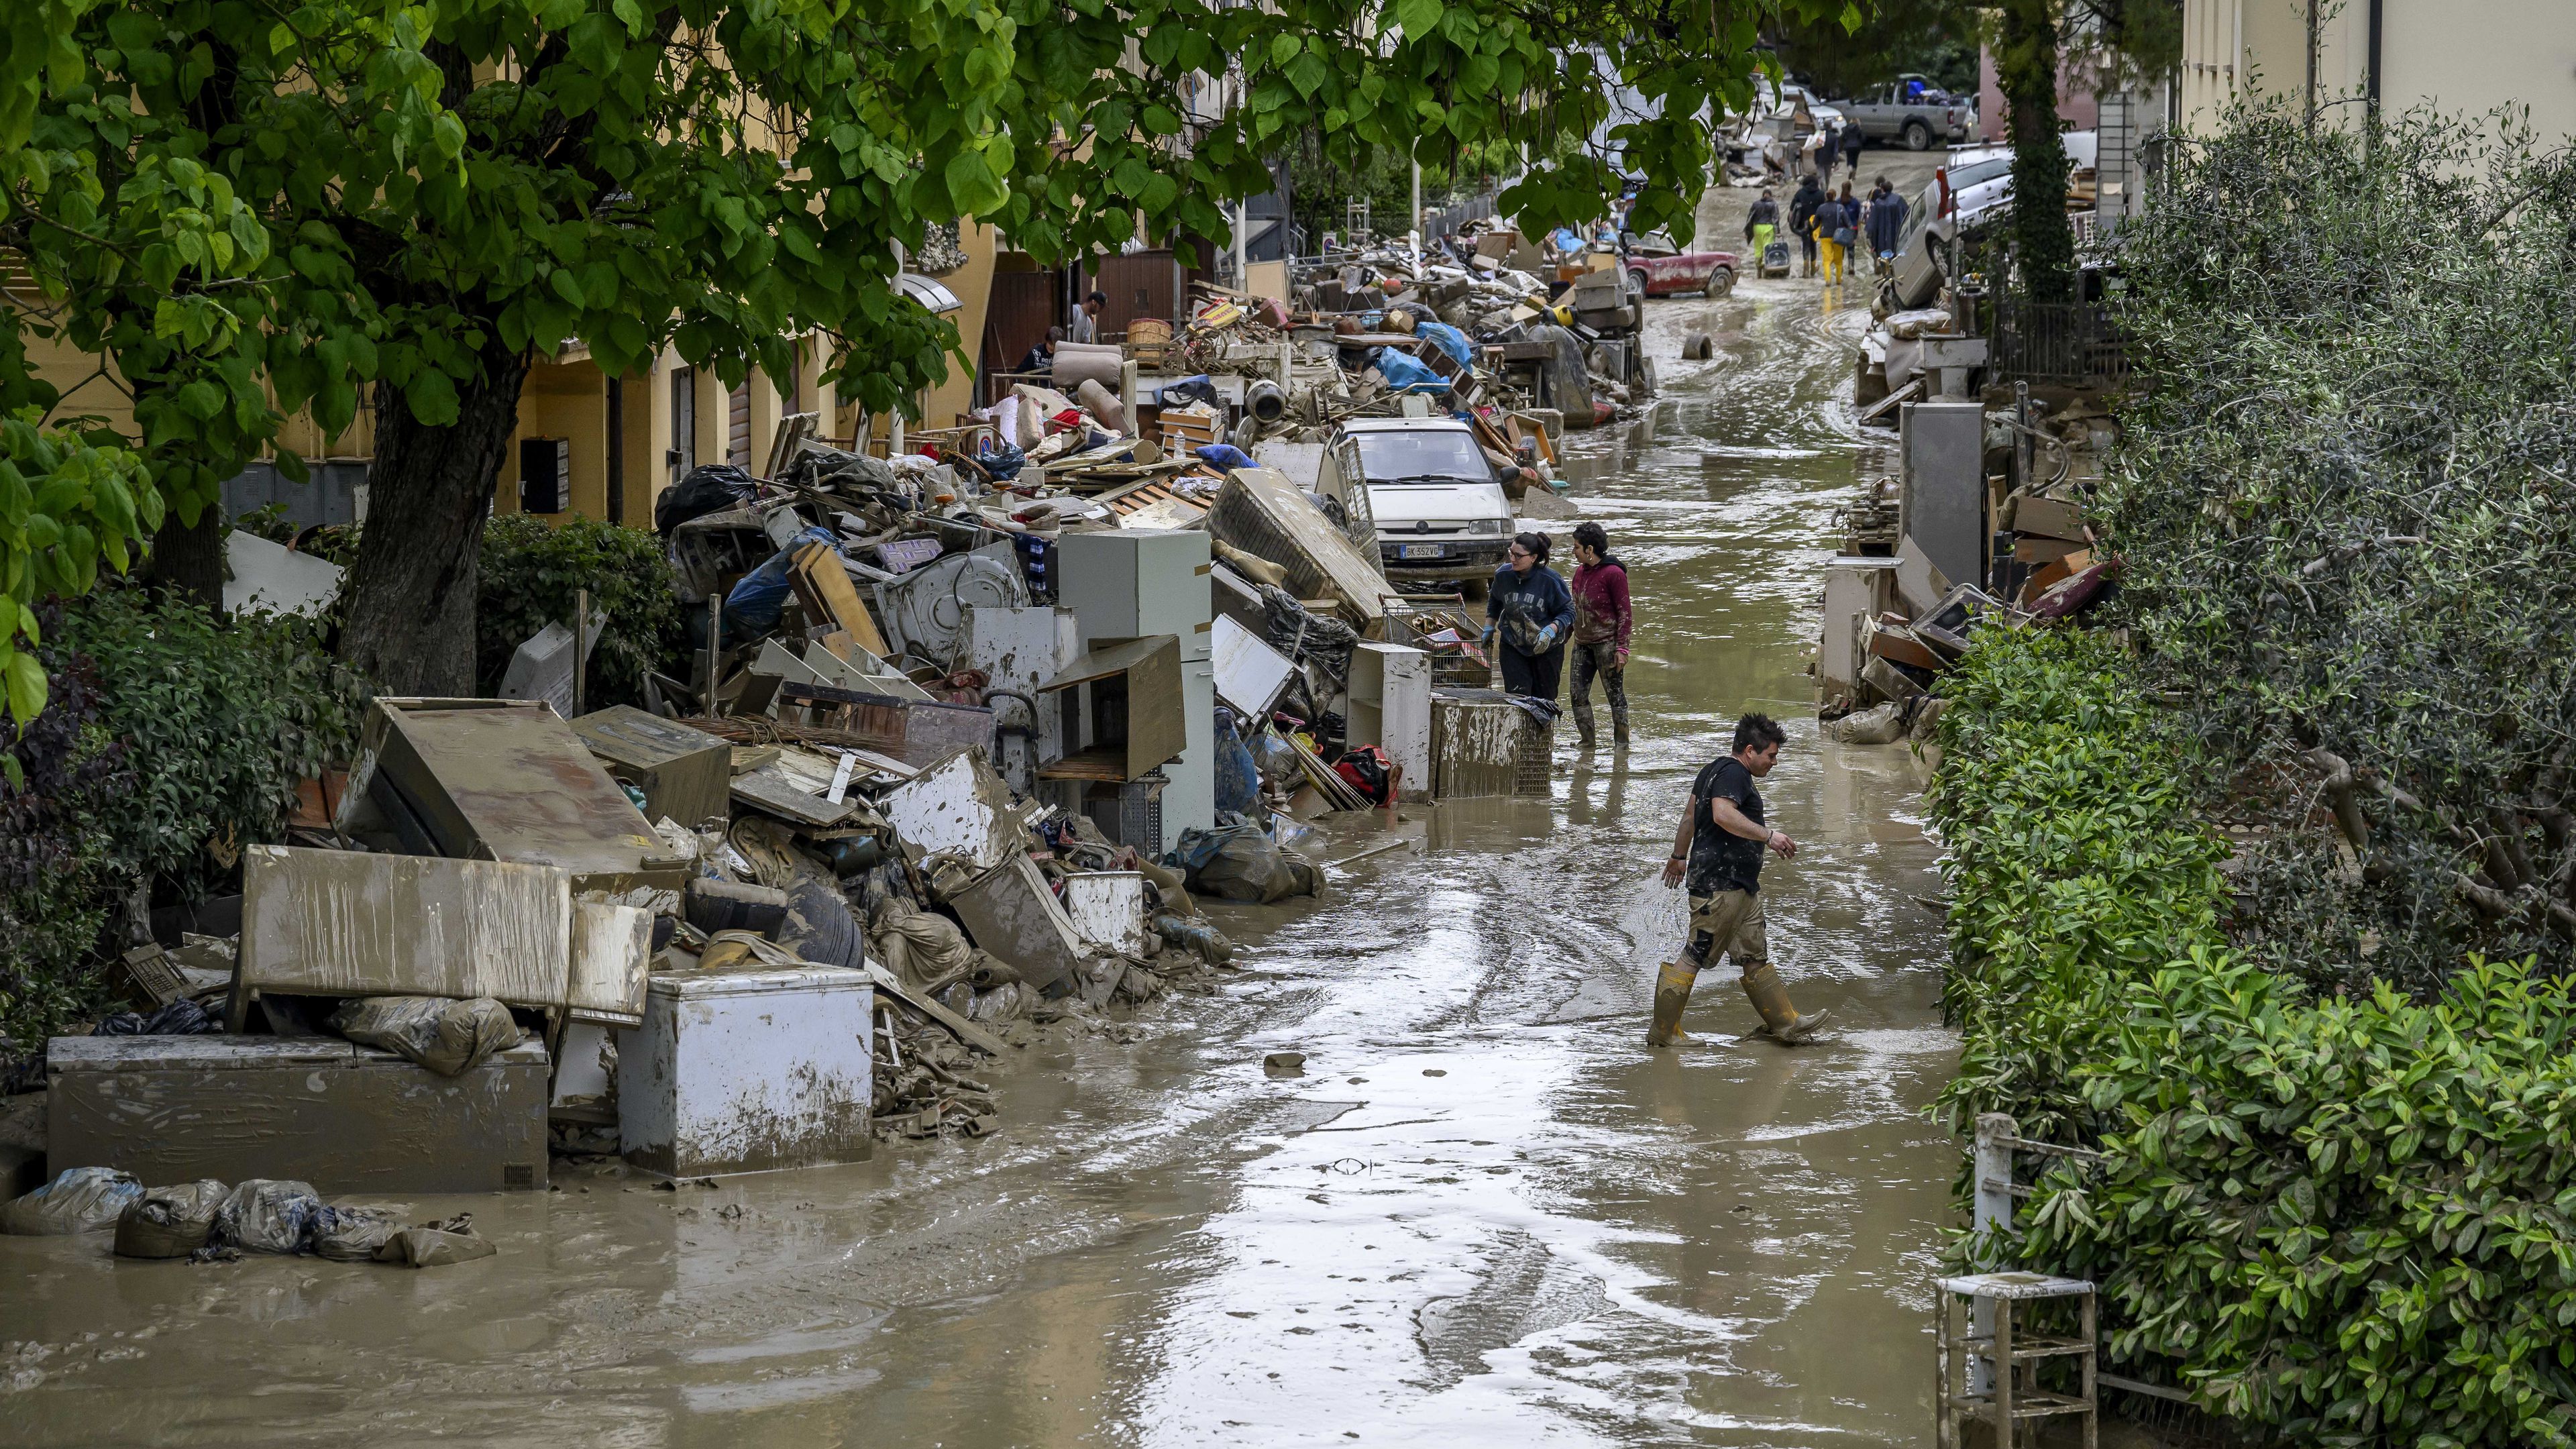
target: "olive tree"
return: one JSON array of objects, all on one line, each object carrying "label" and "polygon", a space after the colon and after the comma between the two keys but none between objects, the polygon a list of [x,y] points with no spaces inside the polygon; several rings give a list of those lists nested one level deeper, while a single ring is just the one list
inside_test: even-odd
[{"label": "olive tree", "polygon": [[2421,115],[2314,128],[2287,101],[2246,108],[2214,135],[2176,145],[2163,188],[2122,236],[2129,330],[2144,392],[2128,407],[2111,523],[2129,567],[2127,601],[2186,718],[2210,745],[2232,803],[2272,837],[2249,861],[2250,927],[2300,970],[2340,981],[2387,977],[2417,991],[2439,985],[2472,950],[2576,959],[2576,508],[2576,163],[2564,147],[2543,153],[2498,117],[2476,124]]}]

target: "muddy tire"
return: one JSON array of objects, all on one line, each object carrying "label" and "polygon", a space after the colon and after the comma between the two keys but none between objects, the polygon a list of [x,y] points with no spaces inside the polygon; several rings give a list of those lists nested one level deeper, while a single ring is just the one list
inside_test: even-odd
[{"label": "muddy tire", "polygon": [[1736,279],[1736,273],[1731,267],[1719,266],[1713,270],[1704,288],[1704,296],[1710,299],[1722,298],[1730,293]]},{"label": "muddy tire", "polygon": [[1687,334],[1682,346],[1681,357],[1685,360],[1699,361],[1712,359],[1714,352],[1713,340],[1707,333],[1695,331]]},{"label": "muddy tire", "polygon": [[1918,152],[1926,151],[1932,143],[1932,133],[1928,124],[1918,118],[1906,122],[1902,131],[1902,142],[1908,150]]},{"label": "muddy tire", "polygon": [[1642,301],[1647,296],[1647,274],[1641,270],[1631,270],[1628,275],[1631,286],[1637,298]]},{"label": "muddy tire", "polygon": [[1349,521],[1346,508],[1340,499],[1327,496],[1321,502],[1321,510],[1336,529],[1347,531]]}]

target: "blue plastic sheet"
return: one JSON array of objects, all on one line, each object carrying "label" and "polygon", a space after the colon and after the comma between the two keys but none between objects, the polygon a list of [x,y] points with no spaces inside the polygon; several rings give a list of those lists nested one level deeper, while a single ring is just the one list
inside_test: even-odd
[{"label": "blue plastic sheet", "polygon": [[724,622],[727,635],[738,638],[757,638],[775,630],[790,592],[788,577],[795,553],[810,543],[833,544],[836,535],[816,525],[799,532],[791,542],[738,582],[724,600]]},{"label": "blue plastic sheet", "polygon": [[1415,334],[1429,339],[1461,367],[1472,367],[1473,361],[1470,342],[1458,328],[1442,322],[1427,320],[1416,320]]},{"label": "blue plastic sheet", "polygon": [[1196,456],[1212,465],[1228,471],[1257,466],[1252,458],[1231,444],[1214,443],[1195,449]]},{"label": "blue plastic sheet", "polygon": [[1373,363],[1395,392],[1446,393],[1450,383],[1416,358],[1396,348],[1389,347],[1379,349]]}]

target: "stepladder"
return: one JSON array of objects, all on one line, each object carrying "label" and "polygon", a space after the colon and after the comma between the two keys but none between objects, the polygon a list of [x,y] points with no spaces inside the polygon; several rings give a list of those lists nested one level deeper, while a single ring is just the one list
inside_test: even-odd
[{"label": "stepladder", "polygon": [[[1991,1427],[1990,1449],[2013,1449],[2036,1444],[2040,1423],[2051,1418],[2080,1416],[2083,1449],[2096,1449],[2098,1427],[2096,1368],[2097,1318],[2095,1287],[2091,1282],[2027,1272],[1994,1272],[1938,1280],[1936,1443],[1939,1449],[1963,1449],[1964,1425],[1974,1419]],[[2036,1320],[2055,1303],[2072,1308],[2073,1325],[2042,1329]],[[2045,1367],[2060,1362],[2071,1368],[2050,1374],[2060,1386],[2042,1388]]]}]

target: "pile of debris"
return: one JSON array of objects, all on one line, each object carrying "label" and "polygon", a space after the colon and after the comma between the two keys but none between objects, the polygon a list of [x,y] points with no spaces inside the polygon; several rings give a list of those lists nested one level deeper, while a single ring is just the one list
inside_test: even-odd
[{"label": "pile of debris", "polygon": [[[1826,737],[1857,745],[1929,738],[1940,711],[1942,678],[1966,653],[1979,628],[2021,627],[2073,617],[2100,602],[2117,577],[2117,560],[2101,554],[2061,447],[2044,467],[2037,444],[2055,437],[2031,425],[2026,389],[2015,410],[2005,412],[1960,399],[1909,404],[1904,413],[1901,480],[1880,479],[1843,513],[1846,551],[1828,565],[1816,674]],[[1978,581],[1952,583],[1950,570],[1972,575]]]},{"label": "pile of debris", "polygon": [[1469,409],[1492,404],[1508,412],[1550,409],[1576,430],[1605,424],[1655,392],[1654,372],[1640,345],[1643,299],[1623,258],[1611,251],[1588,249],[1561,260],[1497,222],[1419,259],[1406,248],[1342,253],[1292,269],[1294,317],[1288,333],[1308,356],[1336,364],[1310,421],[1384,410],[1388,396],[1419,392]]}]

